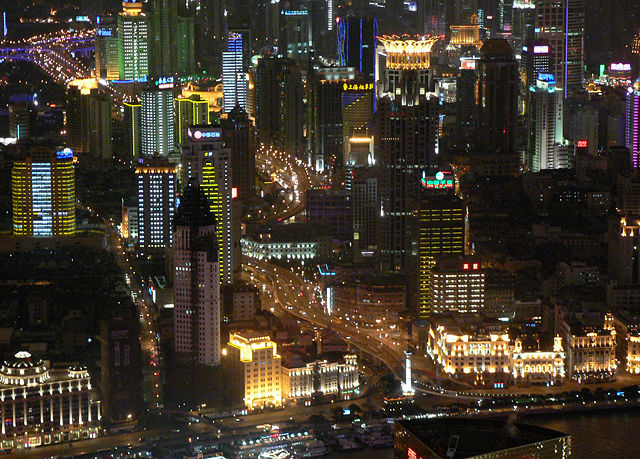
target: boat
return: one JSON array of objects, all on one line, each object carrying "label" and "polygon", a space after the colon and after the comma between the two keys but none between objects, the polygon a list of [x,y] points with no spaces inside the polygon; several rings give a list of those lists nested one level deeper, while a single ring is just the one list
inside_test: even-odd
[{"label": "boat", "polygon": [[315,439],[304,443],[296,448],[295,449],[295,457],[301,458],[318,457],[324,456],[329,453],[329,448],[320,440]]},{"label": "boat", "polygon": [[360,449],[364,447],[353,438],[351,437],[342,437],[337,439],[337,448],[341,451],[348,451]]}]

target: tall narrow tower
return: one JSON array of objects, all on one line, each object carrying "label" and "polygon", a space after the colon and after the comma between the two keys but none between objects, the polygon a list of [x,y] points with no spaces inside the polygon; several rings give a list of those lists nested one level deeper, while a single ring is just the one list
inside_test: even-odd
[{"label": "tall narrow tower", "polygon": [[174,243],[174,348],[176,353],[191,359],[192,363],[202,366],[214,366],[220,363],[220,275],[216,230],[216,220],[210,209],[209,203],[196,179],[192,177],[184,191],[173,222]]}]

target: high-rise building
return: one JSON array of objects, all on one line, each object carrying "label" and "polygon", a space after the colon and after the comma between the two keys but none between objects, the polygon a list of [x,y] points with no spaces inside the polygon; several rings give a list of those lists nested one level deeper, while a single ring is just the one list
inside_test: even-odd
[{"label": "high-rise building", "polygon": [[9,135],[18,140],[28,140],[32,134],[32,130],[34,126],[33,118],[35,118],[32,107],[25,103],[18,104],[9,104]]},{"label": "high-rise building", "polygon": [[378,31],[377,19],[373,18],[359,17],[339,17],[335,19],[337,23],[338,47],[338,56],[340,65],[346,67],[353,67],[363,75],[367,79],[371,81],[375,81],[375,72],[376,50]]},{"label": "high-rise building", "polygon": [[584,65],[584,42],[585,4],[584,0],[536,0],[536,7],[537,17],[536,26],[539,30],[539,38],[547,40],[553,51],[553,61],[551,71],[556,77],[558,87],[563,89],[565,97],[578,91],[582,88]]},{"label": "high-rise building", "polygon": [[223,130],[224,144],[230,149],[231,154],[232,174],[231,182],[232,188],[237,188],[237,198],[246,202],[255,195],[256,157],[257,140],[254,126],[247,114],[244,110],[237,106],[228,113],[227,119],[221,120],[221,126]]},{"label": "high-rise building", "polygon": [[138,198],[138,245],[143,250],[160,250],[171,246],[173,233],[171,227],[176,207],[177,179],[176,167],[163,160],[155,160],[138,166],[135,171],[137,179],[138,188],[137,192]]},{"label": "high-rise building", "polygon": [[118,16],[118,46],[119,80],[133,80],[138,81],[146,79],[149,73],[149,57],[148,42],[149,38],[148,34],[149,30],[148,17],[142,10],[143,6],[142,2],[133,2],[123,1],[123,10]]},{"label": "high-rise building", "polygon": [[352,219],[351,196],[349,191],[342,189],[311,189],[306,191],[305,196],[305,206],[307,222],[315,225],[326,226],[331,232],[334,239],[342,241],[350,241],[352,236]]},{"label": "high-rise building", "polygon": [[312,24],[311,18],[309,12],[305,7],[296,10],[286,9],[282,11],[281,23],[285,24],[282,30],[283,35],[280,39],[280,53],[297,62],[302,68],[306,69],[310,67],[310,60],[313,55]]},{"label": "high-rise building", "polygon": [[521,113],[527,113],[530,102],[531,93],[530,88],[535,86],[539,73],[552,74],[552,50],[547,41],[535,39],[531,39],[526,42],[522,48],[521,59],[521,66],[520,70],[522,82],[521,89],[521,102],[520,107]]},{"label": "high-rise building", "polygon": [[625,113],[626,117],[625,136],[625,144],[631,155],[632,164],[634,168],[640,168],[640,79],[634,85],[627,89]]},{"label": "high-rise building", "polygon": [[57,150],[53,148],[42,146],[34,146],[20,159],[13,162],[11,183],[13,204],[13,234],[20,236],[47,237],[73,235],[76,227],[75,212],[75,176],[73,162],[73,152],[67,148]]},{"label": "high-rise building", "polygon": [[608,268],[609,278],[615,281],[619,284],[637,284],[640,280],[640,222],[636,217],[628,216],[611,218],[609,225],[608,244]]},{"label": "high-rise building", "polygon": [[141,154],[141,110],[142,106],[140,102],[137,98],[123,100],[125,135],[127,145],[127,149],[131,158],[138,158]]},{"label": "high-rise building", "polygon": [[243,44],[244,38],[242,34],[234,32],[230,32],[227,37],[227,51],[223,52],[223,81],[224,103],[224,112],[228,114],[237,104],[245,111],[247,107],[247,81],[246,74],[243,67]]},{"label": "high-rise building", "polygon": [[266,144],[272,144],[290,153],[301,153],[304,144],[303,129],[304,121],[303,88],[300,68],[292,59],[268,56],[260,59],[257,68],[256,91],[256,126],[260,141]]},{"label": "high-rise building", "polygon": [[418,316],[423,319],[433,312],[431,308],[432,304],[431,275],[436,263],[436,257],[440,255],[463,255],[465,250],[466,214],[466,207],[463,201],[455,195],[436,193],[430,190],[425,190],[418,216],[419,235],[418,242],[419,264],[419,305]]},{"label": "high-rise building", "polygon": [[112,135],[111,98],[97,89],[92,89],[89,98],[89,150],[92,154],[104,159],[112,159]]},{"label": "high-rise building", "polygon": [[174,269],[174,349],[177,354],[187,356],[195,365],[206,366],[219,365],[221,357],[221,330],[220,275],[216,229],[216,220],[210,208],[210,204],[196,178],[192,178],[182,193],[180,203],[173,221],[174,241],[173,249]]},{"label": "high-rise building", "polygon": [[187,140],[187,131],[190,125],[204,125],[209,124],[209,102],[203,99],[197,94],[193,94],[187,98],[181,97],[175,98],[177,127],[177,141],[178,145],[183,145]]},{"label": "high-rise building", "polygon": [[378,188],[378,183],[377,168],[373,167],[356,167],[351,170],[352,177],[351,186],[351,190],[353,233],[354,256],[359,257],[363,253],[371,252],[372,248],[377,246],[377,219],[379,214],[380,204],[380,200]]},{"label": "high-rise building", "polygon": [[66,100],[67,102],[66,121],[67,143],[76,155],[87,153],[89,152],[89,137],[91,116],[90,115],[90,90],[72,85],[68,87]]},{"label": "high-rise building", "polygon": [[173,77],[161,77],[150,83],[148,87],[142,91],[141,104],[141,151],[144,156],[159,156],[166,157],[175,150],[174,123],[174,108]]},{"label": "high-rise building", "polygon": [[247,408],[252,409],[263,407],[278,406],[282,405],[281,372],[281,357],[277,352],[277,345],[269,336],[257,332],[245,331],[230,334],[229,345],[234,354],[234,358],[242,363],[244,378],[244,403]]},{"label": "high-rise building", "polygon": [[490,39],[485,41],[481,49],[482,58],[478,63],[477,105],[479,110],[480,126],[481,149],[488,153],[509,155],[517,152],[518,110],[518,102],[519,84],[518,65],[513,55],[512,48],[505,39]]},{"label": "high-rise building", "polygon": [[164,75],[175,75],[178,70],[177,64],[178,38],[178,0],[152,0],[150,19],[151,33],[149,34],[150,54],[151,59],[150,72],[153,76]]},{"label": "high-rise building", "polygon": [[485,276],[479,257],[467,256],[445,256],[436,258],[434,267],[431,272],[429,291],[431,300],[430,311],[436,314],[450,312],[473,314],[482,313],[484,309],[485,289]]},{"label": "high-rise building", "polygon": [[232,275],[239,267],[240,260],[238,254],[240,245],[239,233],[235,227],[240,224],[234,216],[232,205],[231,168],[231,150],[225,147],[222,135],[222,129],[218,126],[208,125],[190,126],[187,141],[182,151],[182,170],[184,183],[188,183],[192,177],[197,179],[204,193],[210,204],[210,210],[217,222],[217,227],[220,273],[220,280],[223,285],[232,284]]},{"label": "high-rise building", "polygon": [[531,171],[537,172],[543,169],[569,168],[568,159],[565,154],[566,149],[562,148],[563,140],[563,92],[561,88],[556,88],[554,75],[548,74],[539,74],[535,87],[530,88],[531,94],[530,98],[531,102],[529,110],[529,127],[530,131],[529,146],[529,151],[532,158]]},{"label": "high-rise building", "polygon": [[195,71],[195,23],[193,17],[179,17],[178,20],[177,45],[177,72],[181,75],[192,75]]},{"label": "high-rise building", "polygon": [[109,16],[100,16],[98,20],[95,43],[95,59],[96,77],[108,80],[114,80],[119,78],[118,41],[118,28],[116,18]]},{"label": "high-rise building", "polygon": [[338,159],[338,165],[372,165],[375,161],[370,152],[370,147],[373,142],[370,135],[366,135],[371,131],[374,110],[375,98],[373,82],[365,82],[357,79],[342,83],[342,131],[343,137],[342,141],[343,147],[342,157]]},{"label": "high-rise building", "polygon": [[392,271],[409,268],[411,255],[415,250],[417,236],[413,230],[415,214],[420,205],[421,179],[424,172],[428,175],[437,169],[437,142],[438,128],[437,99],[420,96],[415,105],[403,105],[385,97],[379,101],[376,116],[376,160],[380,167],[380,180],[379,184],[381,203],[380,215],[381,231],[378,242],[381,262],[384,269]]}]

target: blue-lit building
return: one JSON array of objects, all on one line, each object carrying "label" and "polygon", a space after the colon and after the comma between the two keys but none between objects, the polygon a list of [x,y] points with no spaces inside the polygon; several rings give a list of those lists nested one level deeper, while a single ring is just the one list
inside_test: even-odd
[{"label": "blue-lit building", "polygon": [[243,42],[244,36],[240,33],[232,32],[228,34],[227,43],[227,51],[223,51],[223,82],[224,104],[224,112],[229,113],[237,104],[246,112],[247,104],[247,80],[245,72],[243,70]]},{"label": "blue-lit building", "polygon": [[339,66],[349,67],[353,67],[370,80],[374,81],[376,53],[376,47],[378,31],[377,21],[375,18],[355,17],[339,17],[336,19],[337,25]]}]

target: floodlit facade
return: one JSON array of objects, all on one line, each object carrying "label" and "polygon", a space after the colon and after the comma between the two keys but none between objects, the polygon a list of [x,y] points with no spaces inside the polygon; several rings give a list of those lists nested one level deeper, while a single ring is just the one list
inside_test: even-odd
[{"label": "floodlit facade", "polygon": [[554,345],[552,351],[523,351],[521,339],[515,339],[512,355],[512,373],[515,382],[527,384],[532,383],[544,383],[556,385],[564,382],[565,372],[564,362],[565,356],[562,345],[562,338],[558,336],[554,338]]},{"label": "floodlit facade", "polygon": [[634,335],[628,337],[628,346],[626,366],[628,372],[632,374],[640,374],[640,336]]},{"label": "floodlit facade", "polygon": [[344,362],[329,362],[322,360],[308,363],[304,366],[288,368],[282,365],[282,387],[283,399],[287,400],[307,398],[317,394],[326,395],[334,395],[347,400],[359,392],[359,382],[357,360],[357,355],[345,355]]},{"label": "floodlit facade", "polygon": [[244,404],[250,409],[273,406],[280,406],[282,402],[281,377],[281,357],[277,352],[277,344],[267,335],[255,332],[236,332],[230,334],[229,344],[238,354],[238,358],[242,364],[244,375]]},{"label": "floodlit facade", "polygon": [[242,254],[259,260],[266,259],[286,259],[303,260],[315,258],[318,254],[318,242],[314,241],[293,242],[273,241],[267,235],[256,240],[248,237],[241,239]]},{"label": "floodlit facade", "polygon": [[177,127],[177,144],[184,145],[188,138],[187,132],[190,125],[204,125],[209,124],[210,120],[209,115],[209,103],[206,99],[201,98],[199,94],[193,94],[188,97],[179,97],[175,99]]},{"label": "floodlit facade", "polygon": [[161,249],[171,246],[172,240],[171,224],[176,208],[176,168],[167,164],[157,164],[143,165],[136,168],[136,174],[138,186],[138,246],[143,249]]},{"label": "floodlit facade", "polygon": [[143,11],[143,3],[124,1],[122,5],[124,10],[118,15],[118,50],[119,76],[120,80],[127,80],[142,81],[146,80],[149,70],[148,33],[149,23],[148,18]]},{"label": "floodlit facade", "polygon": [[0,446],[1,450],[19,449],[83,439],[96,438],[100,432],[101,406],[94,393],[89,373],[85,367],[72,366],[58,369],[50,368],[49,362],[34,358],[27,351],[19,351],[13,357],[5,360],[0,367],[0,412],[3,421],[0,432]]},{"label": "floodlit facade", "polygon": [[430,67],[430,56],[432,47],[442,37],[417,36],[413,37],[405,36],[400,37],[395,35],[391,36],[384,35],[378,39],[384,47],[386,54],[386,68],[391,69],[413,70],[418,69],[426,69]]},{"label": "floodlit facade", "polygon": [[76,226],[75,213],[75,176],[73,162],[73,152],[68,148],[56,150],[48,147],[35,146],[23,158],[13,162],[11,182],[13,204],[13,234],[19,236],[48,237],[74,235]]},{"label": "floodlit facade", "polygon": [[142,91],[141,102],[141,151],[143,155],[166,157],[175,150],[174,113],[173,77],[163,77],[156,80],[150,84],[148,88]]}]

